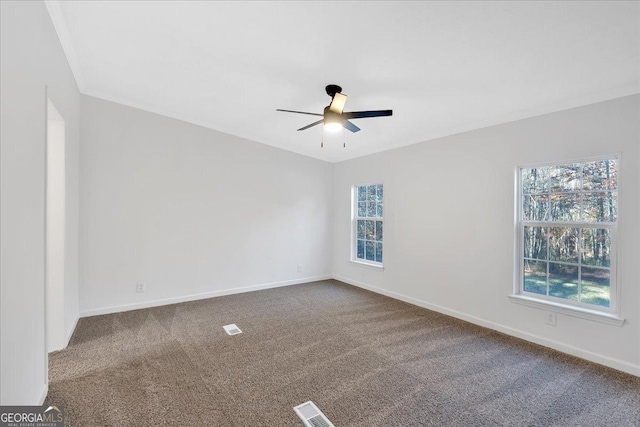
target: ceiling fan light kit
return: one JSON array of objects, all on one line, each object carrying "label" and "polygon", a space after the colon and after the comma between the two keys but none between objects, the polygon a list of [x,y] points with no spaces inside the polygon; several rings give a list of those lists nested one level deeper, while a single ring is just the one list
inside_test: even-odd
[{"label": "ceiling fan light kit", "polygon": [[[343,110],[347,99],[346,95],[342,94],[342,89],[339,85],[331,84],[325,87],[326,92],[332,99],[331,103],[324,109],[323,114],[313,113],[291,110],[276,109],[277,111],[318,116],[323,118],[297,130],[300,131],[305,130],[322,123],[325,129],[329,132],[333,133],[346,129],[354,133],[362,130],[349,120],[354,119],[389,116],[393,115],[391,110],[360,111],[358,112],[344,112]],[[322,141],[321,148],[324,145]]]},{"label": "ceiling fan light kit", "polygon": [[331,107],[325,107],[323,123],[324,129],[331,133],[337,132],[343,129],[342,118],[341,120],[340,114],[333,112],[328,109]]}]

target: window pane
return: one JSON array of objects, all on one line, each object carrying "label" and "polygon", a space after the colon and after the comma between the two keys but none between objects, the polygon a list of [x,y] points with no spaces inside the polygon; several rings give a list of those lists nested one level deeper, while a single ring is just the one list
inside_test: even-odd
[{"label": "window pane", "polygon": [[541,168],[522,169],[522,179],[523,193],[538,193],[547,192],[548,188],[549,168],[545,167]]},{"label": "window pane", "polygon": [[563,194],[559,193],[557,194],[551,194],[550,213],[550,221],[578,221],[580,218],[579,194]]},{"label": "window pane", "polygon": [[367,205],[367,209],[366,216],[369,217],[375,217],[376,215],[376,203],[374,202],[367,202],[366,205]]},{"label": "window pane", "polygon": [[375,261],[375,242],[367,241],[366,242],[366,259],[371,261]]},{"label": "window pane", "polygon": [[383,204],[381,203],[377,203],[376,206],[376,216],[379,217],[383,217]]},{"label": "window pane", "polygon": [[611,243],[610,230],[606,229],[589,229],[585,228],[582,232],[582,264],[609,267],[610,265],[610,253]]},{"label": "window pane", "polygon": [[546,274],[547,276],[547,263],[539,261],[532,261],[524,260],[524,291],[545,295],[546,295],[547,285]]},{"label": "window pane", "polygon": [[617,213],[617,192],[595,192],[593,193],[584,193],[583,197],[584,213],[584,221],[591,222],[612,222],[616,221]]},{"label": "window pane", "polygon": [[590,162],[583,164],[583,190],[613,190],[617,189],[617,160],[604,160],[600,161]]},{"label": "window pane", "polygon": [[358,211],[357,216],[360,217],[366,217],[366,203],[364,202],[358,202]]},{"label": "window pane", "polygon": [[366,195],[367,187],[365,186],[359,186],[358,189],[358,201],[366,201]]},{"label": "window pane", "polygon": [[382,241],[383,239],[383,222],[381,221],[376,221],[376,240],[378,241]]},{"label": "window pane", "polygon": [[574,263],[578,264],[579,250],[579,229],[575,228],[561,228],[555,227],[550,229],[549,248],[549,259],[553,261],[558,261]]},{"label": "window pane", "polygon": [[610,271],[607,269],[599,269],[587,267],[582,267],[581,271],[582,289],[581,301],[590,304],[606,307],[610,307]]},{"label": "window pane", "polygon": [[548,195],[527,195],[523,197],[523,220],[530,220],[541,221],[546,220],[547,215],[549,206],[548,200]]},{"label": "window pane", "polygon": [[378,262],[382,263],[383,262],[382,251],[382,246],[383,246],[381,242],[377,242],[379,243],[376,243],[376,248],[375,261]]},{"label": "window pane", "polygon": [[551,192],[559,192],[576,191],[580,190],[580,164],[570,164],[568,165],[564,165],[552,167],[550,172]]},{"label": "window pane", "polygon": [[365,237],[365,221],[363,220],[358,220],[357,223],[357,238],[360,239],[364,239]]},{"label": "window pane", "polygon": [[366,221],[366,240],[375,240],[375,221],[371,221],[370,220]]},{"label": "window pane", "polygon": [[578,266],[562,265],[561,264],[549,263],[549,295],[560,298],[578,301],[578,294],[579,290],[578,283]]},{"label": "window pane", "polygon": [[376,194],[376,201],[378,202],[382,202],[383,200],[383,187],[382,185],[378,185],[377,187]]},{"label": "window pane", "polygon": [[545,229],[542,227],[532,227],[524,226],[524,257],[545,260],[547,259],[547,237],[545,233]]},{"label": "window pane", "polygon": [[364,259],[365,258],[364,253],[365,248],[365,244],[364,240],[358,240],[357,243],[357,258],[362,259]]},{"label": "window pane", "polygon": [[375,202],[376,198],[376,185],[371,185],[367,187],[367,201],[370,201]]}]

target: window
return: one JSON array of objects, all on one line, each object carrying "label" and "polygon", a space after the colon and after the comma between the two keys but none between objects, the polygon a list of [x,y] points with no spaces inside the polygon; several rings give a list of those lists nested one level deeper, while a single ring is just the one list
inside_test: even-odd
[{"label": "window", "polygon": [[618,159],[614,155],[607,158],[542,166],[520,167],[518,171],[518,229],[519,283],[516,288],[518,294],[575,307],[614,313],[616,308],[616,244],[618,193]]},{"label": "window", "polygon": [[370,185],[354,186],[352,198],[353,202],[352,229],[353,242],[352,251],[352,260],[366,263],[381,267],[383,262],[383,185],[379,184],[377,185]]}]

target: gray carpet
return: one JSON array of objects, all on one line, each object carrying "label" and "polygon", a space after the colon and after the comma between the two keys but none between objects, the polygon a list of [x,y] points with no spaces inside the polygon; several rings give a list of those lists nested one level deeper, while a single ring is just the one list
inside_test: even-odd
[{"label": "gray carpet", "polygon": [[[485,329],[465,322],[334,281],[327,281],[81,319],[68,348],[50,356],[50,383],[47,404],[64,404],[69,426],[303,426],[291,408],[312,399],[336,426],[640,426],[640,378],[622,373]],[[227,336],[221,326],[235,322],[243,331],[242,335]]]}]

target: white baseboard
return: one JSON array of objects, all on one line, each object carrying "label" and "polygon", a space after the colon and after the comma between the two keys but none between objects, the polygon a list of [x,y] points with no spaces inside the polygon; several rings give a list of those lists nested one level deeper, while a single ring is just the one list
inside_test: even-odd
[{"label": "white baseboard", "polygon": [[76,317],[74,322],[72,326],[67,332],[66,337],[65,344],[64,348],[66,348],[69,344],[71,338],[76,328],[80,317],[79,314]]},{"label": "white baseboard", "polygon": [[48,384],[44,383],[39,393],[36,402],[38,402],[37,405],[43,405],[46,397],[48,393]]},{"label": "white baseboard", "polygon": [[411,297],[407,296],[343,277],[334,275],[333,279],[361,288],[399,300],[421,307],[450,316],[515,337],[537,344],[596,363],[606,366],[640,377],[640,366],[584,350],[542,337],[492,322],[454,310],[450,309]]},{"label": "white baseboard", "polygon": [[86,310],[80,312],[80,318],[98,315],[108,314],[139,309],[159,306],[210,298],[248,292],[280,287],[332,279],[332,275],[319,276],[276,282],[221,290],[204,293],[154,300],[116,306],[97,308]]}]

